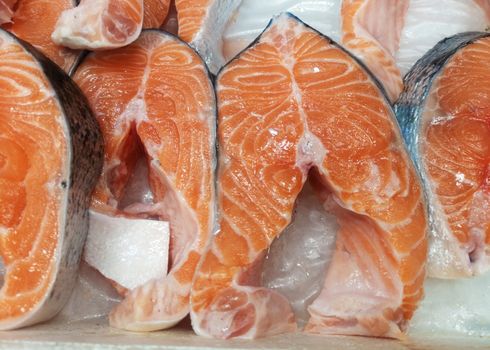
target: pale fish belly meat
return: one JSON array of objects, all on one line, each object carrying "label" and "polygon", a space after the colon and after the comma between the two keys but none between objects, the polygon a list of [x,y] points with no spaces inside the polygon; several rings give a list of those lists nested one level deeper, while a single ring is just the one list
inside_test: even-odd
[{"label": "pale fish belly meat", "polygon": [[426,54],[411,70],[405,78],[406,89],[396,104],[396,113],[411,154],[421,175],[428,199],[430,222],[430,249],[428,269],[430,276],[442,278],[459,278],[480,274],[489,270],[490,264],[490,81],[490,69],[488,65],[490,57],[490,33],[470,32],[457,35],[442,41]]},{"label": "pale fish belly meat", "polygon": [[103,145],[100,130],[81,91],[61,69],[30,45],[5,31],[0,29],[0,130],[0,253],[5,269],[0,296],[0,329],[4,330],[17,328],[48,320],[59,312],[69,297],[76,281],[79,262],[88,228],[88,210],[92,191],[102,168],[103,156]]},{"label": "pale fish belly meat", "polygon": [[[138,40],[126,47],[115,50],[94,52],[88,55],[76,70],[73,77],[85,94],[101,126],[106,145],[104,167],[92,199],[92,209],[100,213],[114,216],[131,214],[139,217],[168,221],[170,225],[169,272],[131,290],[126,297],[110,314],[110,324],[115,327],[135,331],[150,331],[171,327],[188,315],[190,289],[195,270],[213,229],[215,208],[214,187],[216,103],[213,87],[208,70],[199,55],[188,45],[174,36],[159,30],[144,30]],[[125,193],[132,174],[141,158],[146,163],[148,174],[148,182],[152,193],[148,202],[125,203]]]},{"label": "pale fish belly meat", "polygon": [[219,338],[252,338],[296,330],[296,324],[290,305],[284,296],[260,285],[263,259],[272,242],[289,225],[295,201],[309,174],[325,208],[336,216],[339,225],[335,252],[328,267],[322,291],[308,308],[310,316],[306,329],[309,333],[365,335],[400,338],[422,297],[427,251],[425,206],[420,181],[404,145],[393,111],[377,82],[359,61],[325,36],[305,25],[293,15],[285,13],[274,18],[262,35],[247,49],[225,66],[217,76],[219,164],[218,187],[219,229],[207,250],[197,271],[191,293],[191,317],[194,330],[200,335]]},{"label": "pale fish belly meat", "polygon": [[159,28],[163,23],[168,13],[170,5],[170,0],[81,0],[77,7],[64,11],[59,18],[51,37],[56,44],[65,46],[74,49],[103,50],[116,48],[125,46],[135,41],[139,36],[142,29],[153,28]]}]

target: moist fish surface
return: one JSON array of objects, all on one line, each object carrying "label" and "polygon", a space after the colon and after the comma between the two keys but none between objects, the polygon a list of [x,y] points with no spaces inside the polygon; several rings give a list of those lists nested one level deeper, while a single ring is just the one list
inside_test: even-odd
[{"label": "moist fish surface", "polygon": [[4,282],[0,292],[0,329],[7,330],[30,325],[50,319],[61,309],[68,298],[75,283],[81,254],[88,227],[88,208],[93,188],[100,173],[103,157],[102,138],[96,121],[93,117],[81,92],[71,80],[61,69],[31,46],[0,29],[0,249],[0,253],[6,270],[3,278]]},{"label": "moist fish surface", "polygon": [[427,248],[425,206],[418,177],[404,146],[393,111],[377,82],[361,63],[332,41],[304,24],[291,14],[283,14],[275,18],[256,41],[221,70],[216,81],[218,108],[218,139],[220,150],[218,184],[219,229],[206,252],[194,280],[191,298],[191,318],[196,334],[219,338],[252,338],[296,330],[296,323],[288,300],[280,294],[261,286],[260,281],[263,259],[272,242],[289,225],[295,201],[309,174],[325,208],[337,217],[338,226],[336,250],[328,267],[322,292],[308,307],[310,317],[305,331],[317,334],[349,334],[401,338],[422,296]]},{"label": "moist fish surface", "polygon": [[[158,30],[144,30],[137,41],[123,48],[89,54],[75,72],[74,78],[86,95],[101,126],[106,145],[105,160],[102,176],[94,192],[91,209],[107,215],[130,215],[144,218],[170,221],[170,246],[169,273],[132,290],[123,302],[114,309],[110,317],[111,326],[138,331],[157,330],[173,326],[188,314],[190,288],[195,269],[212,229],[214,218],[215,117],[216,113],[214,91],[205,65],[197,53],[186,44],[173,36]],[[137,163],[142,158],[146,163],[151,193],[147,202],[126,203],[121,207],[127,185]]]},{"label": "moist fish surface", "polygon": [[488,63],[490,56],[490,33],[471,32],[457,35],[442,41],[426,54],[412,69],[405,78],[406,89],[397,103],[396,112],[413,159],[422,177],[429,204],[431,228],[430,235],[429,274],[434,277],[445,278],[466,277],[487,272],[490,266],[490,94],[489,90],[490,70]]},{"label": "moist fish surface", "polygon": [[61,67],[66,72],[70,72],[81,53],[56,44],[51,40],[51,34],[61,13],[66,10],[73,8],[77,3],[73,0],[19,0],[11,22],[3,26],[6,29],[14,34],[18,37],[28,42]]}]

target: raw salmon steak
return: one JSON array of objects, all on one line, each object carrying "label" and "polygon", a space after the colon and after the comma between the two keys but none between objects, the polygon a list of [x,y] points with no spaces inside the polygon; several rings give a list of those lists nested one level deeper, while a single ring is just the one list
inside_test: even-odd
[{"label": "raw salmon steak", "polygon": [[490,269],[490,75],[489,61],[490,57],[490,34],[474,32],[454,36],[439,43],[420,60],[407,75],[405,81],[406,88],[396,106],[397,115],[413,158],[422,177],[429,203],[431,221],[429,273],[433,277],[456,278],[483,273]]},{"label": "raw salmon steak", "polygon": [[403,142],[393,111],[374,78],[356,59],[335,43],[288,13],[275,18],[256,41],[221,70],[216,81],[218,108],[218,139],[220,150],[218,183],[219,231],[214,237],[196,274],[191,296],[191,314],[194,330],[201,335],[220,338],[252,338],[294,330],[297,325],[286,297],[261,286],[260,276],[263,259],[272,242],[290,222],[295,201],[309,174],[326,209],[336,215],[339,226],[335,253],[327,270],[322,291],[309,307],[310,318],[305,331],[312,333],[401,337],[423,294],[427,248],[425,207],[420,182]]},{"label": "raw salmon steak", "polygon": [[59,18],[52,34],[52,39],[56,44],[65,46],[74,49],[81,49],[98,50],[115,48],[124,46],[129,44],[137,39],[142,29],[144,12],[143,0],[81,0],[80,4],[76,7],[72,9],[64,11]]},{"label": "raw salmon steak", "polygon": [[96,120],[92,115],[81,92],[64,72],[31,46],[0,29],[0,253],[5,267],[4,282],[0,292],[0,329],[4,330],[22,327],[49,319],[59,311],[67,300],[76,280],[79,262],[88,227],[88,209],[92,191],[101,170],[103,158],[102,138]]},{"label": "raw salmon steak", "polygon": [[[189,313],[189,295],[193,276],[213,226],[215,212],[214,208],[215,128],[216,112],[214,92],[205,64],[196,52],[185,43],[173,36],[157,30],[145,30],[136,42],[121,49],[91,53],[81,64],[74,74],[74,79],[85,93],[101,125],[106,146],[103,173],[94,193],[92,208],[102,213],[129,213],[170,222],[170,250],[169,273],[132,290],[123,302],[113,310],[110,319],[111,326],[136,331],[148,331],[172,327]],[[121,202],[130,176],[140,158],[145,159],[153,200],[149,203],[136,202],[121,209]]]},{"label": "raw salmon steak", "polygon": [[55,44],[51,38],[51,34],[61,13],[66,10],[73,8],[76,4],[74,0],[21,0],[17,2],[17,7],[12,19],[12,23],[7,24],[3,27],[8,30],[20,38],[28,42],[52,60],[68,73],[71,70],[79,56],[79,52]]}]

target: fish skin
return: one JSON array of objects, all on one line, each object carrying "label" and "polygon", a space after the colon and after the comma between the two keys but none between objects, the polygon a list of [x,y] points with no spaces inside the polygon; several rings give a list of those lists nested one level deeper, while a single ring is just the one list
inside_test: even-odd
[{"label": "fish skin", "polygon": [[433,84],[446,64],[458,51],[480,39],[489,37],[490,33],[480,32],[464,32],[442,40],[417,61],[404,78],[404,90],[394,106],[395,112],[402,131],[406,144],[423,184],[425,195],[428,200],[428,208],[430,232],[429,241],[428,276],[433,277],[450,279],[470,276],[474,274],[468,256],[460,252],[459,244],[456,239],[440,232],[441,223],[438,218],[436,210],[431,203],[434,196],[430,189],[431,183],[424,169],[422,158],[419,150],[423,112]]},{"label": "fish skin", "polygon": [[69,298],[77,279],[79,265],[84,244],[88,230],[88,209],[90,205],[92,191],[102,170],[103,158],[103,141],[99,126],[92,113],[85,97],[78,87],[63,70],[31,45],[8,32],[0,29],[0,36],[8,36],[16,41],[28,53],[36,60],[49,82],[62,110],[68,132],[69,160],[70,167],[69,176],[65,185],[63,198],[66,198],[66,207],[61,215],[65,215],[64,226],[59,233],[55,265],[55,275],[45,296],[32,310],[18,320],[11,322],[4,320],[0,321],[0,329],[6,330],[24,327],[48,320],[56,315],[63,307]]},{"label": "fish skin", "polygon": [[[191,318],[194,330],[199,335],[218,338],[241,338],[248,339],[296,330],[296,325],[287,300],[279,294],[261,287],[257,275],[263,256],[262,248],[267,246],[281,230],[273,232],[271,227],[264,228],[257,236],[266,235],[254,242],[255,252],[250,246],[249,237],[233,238],[233,252],[220,249],[236,235],[234,222],[220,218],[220,228],[202,259],[200,268],[196,274],[191,297]],[[408,166],[412,188],[408,191],[413,194],[414,202],[405,204],[415,206],[408,214],[417,219],[413,224],[403,222],[394,230],[401,241],[405,231],[409,236],[418,235],[418,240],[403,248],[413,250],[414,256],[403,254],[397,257],[401,275],[394,281],[395,285],[404,281],[394,308],[379,309],[382,315],[364,313],[352,328],[352,318],[346,318],[345,323],[335,321],[337,317],[321,314],[324,305],[316,305],[316,312],[310,311],[313,321],[305,328],[310,333],[366,335],[401,338],[414,311],[423,294],[422,283],[425,277],[426,233],[425,203],[419,188],[419,179],[406,152],[398,125],[383,88],[365,66],[336,43],[302,22],[296,16],[286,13],[275,17],[261,35],[250,46],[221,69],[216,80],[219,107],[221,90],[220,81],[228,69],[240,70],[232,65],[256,45],[261,45],[262,38],[276,21],[291,19],[315,33],[358,65],[370,79],[372,85],[379,89],[379,97],[388,109],[390,123],[396,135],[396,147],[400,149],[401,156]],[[325,157],[318,153],[304,160],[299,169],[294,167],[280,177],[293,181],[283,190],[293,197],[283,198],[268,210],[279,211],[278,207],[291,209],[280,216],[284,219],[283,229],[290,219],[295,197],[300,191],[312,162],[313,166],[318,166],[319,158]],[[221,182],[246,178],[246,174],[237,173],[231,167],[238,157],[224,141],[223,122],[219,114],[220,170],[218,183],[219,205],[224,205]],[[357,213],[363,213],[363,209],[350,201],[341,205]],[[287,164],[288,146],[279,155],[282,165]],[[248,158],[251,144],[249,139],[244,148],[248,149],[242,157]],[[269,42],[282,43],[284,38],[268,38]],[[272,57],[272,49],[265,49],[264,57]],[[383,217],[383,213],[370,210],[370,215]],[[228,202],[240,203],[229,190],[231,196]],[[240,138],[234,137],[233,143],[246,142]],[[241,252],[244,245],[249,247],[248,252]],[[297,125],[293,128],[301,133],[301,127]],[[251,191],[250,200],[258,194]],[[254,169],[254,173],[261,173],[263,169]],[[249,178],[243,186],[251,186]],[[226,103],[225,107],[230,108],[235,104]],[[228,210],[240,210],[228,205]],[[288,144],[296,136],[292,133]],[[374,230],[384,230],[374,225]],[[344,191],[343,198],[350,198]],[[318,147],[313,139],[313,148]],[[320,178],[326,174],[324,169]],[[336,320],[343,321],[342,316]],[[384,306],[381,300],[379,306]]]}]

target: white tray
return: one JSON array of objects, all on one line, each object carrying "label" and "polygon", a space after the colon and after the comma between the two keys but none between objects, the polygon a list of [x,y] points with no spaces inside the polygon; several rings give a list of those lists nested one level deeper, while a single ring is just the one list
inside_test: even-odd
[{"label": "white tray", "polygon": [[358,337],[348,337],[332,336],[328,337],[314,336],[307,336],[299,333],[295,334],[287,334],[250,341],[242,340],[216,340],[199,337],[183,327],[165,331],[149,333],[133,333],[120,331],[109,327],[105,318],[71,323],[55,321],[16,331],[0,332],[0,349],[33,349],[37,350],[50,349],[98,349],[102,350],[137,349],[151,350],[156,349],[261,349],[266,350],[270,349],[353,350],[359,349],[366,350],[398,350],[411,349],[416,350],[429,349],[433,350],[460,349],[490,349],[490,338],[453,338],[449,337],[441,338],[428,337],[410,338],[404,341]]}]

